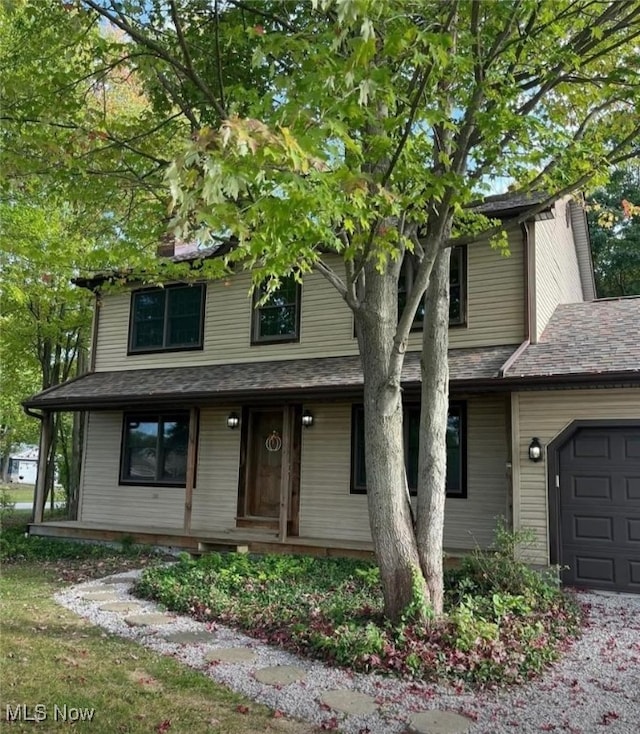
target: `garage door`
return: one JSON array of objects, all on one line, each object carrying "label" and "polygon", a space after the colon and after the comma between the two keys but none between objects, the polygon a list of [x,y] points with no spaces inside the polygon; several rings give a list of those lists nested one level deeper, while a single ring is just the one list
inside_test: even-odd
[{"label": "garage door", "polygon": [[640,426],[603,428],[587,427],[578,429],[559,452],[560,515],[559,520],[561,564],[570,568],[562,574],[564,582],[571,585],[620,591],[640,592]]}]

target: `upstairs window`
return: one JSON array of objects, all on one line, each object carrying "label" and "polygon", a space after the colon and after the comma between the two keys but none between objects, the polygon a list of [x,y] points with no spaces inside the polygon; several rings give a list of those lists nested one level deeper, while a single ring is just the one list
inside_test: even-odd
[{"label": "upstairs window", "polygon": [[252,343],[286,342],[299,341],[299,333],[301,297],[300,284],[296,282],[292,275],[281,279],[281,285],[268,298],[262,305],[258,304],[267,292],[266,283],[256,290],[253,307],[252,336]]},{"label": "upstairs window", "polygon": [[178,487],[186,487],[186,477],[189,423],[189,412],[181,412],[158,414],[125,414],[123,431],[120,484],[149,485],[164,485]]},{"label": "upstairs window", "polygon": [[[449,409],[446,440],[447,446],[446,493],[447,497],[466,497],[466,412],[464,403],[451,403]],[[420,406],[407,404],[404,408],[404,444],[407,481],[411,495],[416,495],[418,480],[419,433],[420,413]],[[366,493],[365,451],[364,438],[364,409],[362,405],[354,405],[352,417],[352,493]]]},{"label": "upstairs window", "polygon": [[130,353],[169,350],[198,349],[202,347],[204,302],[205,289],[203,284],[195,285],[178,285],[137,291],[132,294],[131,309],[131,328],[129,348]]},{"label": "upstairs window", "polygon": [[[466,247],[459,246],[451,249],[450,274],[450,298],[449,325],[462,325],[466,323]],[[407,294],[411,289],[414,277],[414,264],[411,258],[407,257],[404,262],[399,280],[398,295],[398,314],[401,315],[406,303]],[[424,317],[424,300],[420,301],[411,330],[422,330]]]}]

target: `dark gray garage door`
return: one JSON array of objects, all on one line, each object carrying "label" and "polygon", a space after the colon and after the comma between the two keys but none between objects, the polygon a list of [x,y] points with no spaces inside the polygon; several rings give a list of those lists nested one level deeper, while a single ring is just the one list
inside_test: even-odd
[{"label": "dark gray garage door", "polygon": [[579,428],[559,452],[560,502],[560,563],[570,568],[562,574],[564,582],[571,585],[612,590],[640,592],[640,426],[632,427]]}]

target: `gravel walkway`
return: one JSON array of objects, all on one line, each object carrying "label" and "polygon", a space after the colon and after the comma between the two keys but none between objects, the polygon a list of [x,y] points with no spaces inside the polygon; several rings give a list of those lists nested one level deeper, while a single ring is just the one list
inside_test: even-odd
[{"label": "gravel walkway", "polygon": [[[131,571],[121,575],[122,583],[112,583],[119,577],[73,586],[56,595],[56,600],[62,605],[104,629],[179,660],[237,691],[288,715],[349,734],[398,734],[405,731],[407,721],[414,712],[444,708],[470,717],[469,734],[499,734],[503,732],[531,732],[550,731],[575,733],[640,734],[640,596],[597,593],[582,593],[579,598],[590,610],[586,632],[560,662],[538,681],[504,691],[471,693],[453,688],[349,672],[305,659],[263,644],[231,629],[197,622],[188,617],[176,616],[171,624],[152,627],[131,627],[125,621],[126,613],[100,610],[106,600],[82,598],[86,593],[101,589],[113,591],[120,601],[130,601]],[[346,689],[368,694],[375,699],[376,711],[367,715],[349,715],[330,709],[319,701],[323,694],[334,689]],[[304,681],[277,686],[259,683],[254,676],[257,669],[277,665],[293,665],[305,671]],[[208,663],[204,656],[218,647],[249,647],[257,656],[252,663]],[[203,630],[212,629],[212,642],[183,644],[167,641],[164,636],[178,632]],[[150,602],[138,600],[145,612],[158,612],[158,606]]]}]

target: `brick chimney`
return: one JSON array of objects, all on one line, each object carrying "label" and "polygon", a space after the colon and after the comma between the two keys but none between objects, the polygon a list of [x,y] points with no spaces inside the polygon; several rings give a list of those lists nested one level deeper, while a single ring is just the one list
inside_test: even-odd
[{"label": "brick chimney", "polygon": [[165,233],[160,239],[160,240],[156,247],[156,256],[159,258],[170,258],[175,255],[176,237],[171,233]]}]

